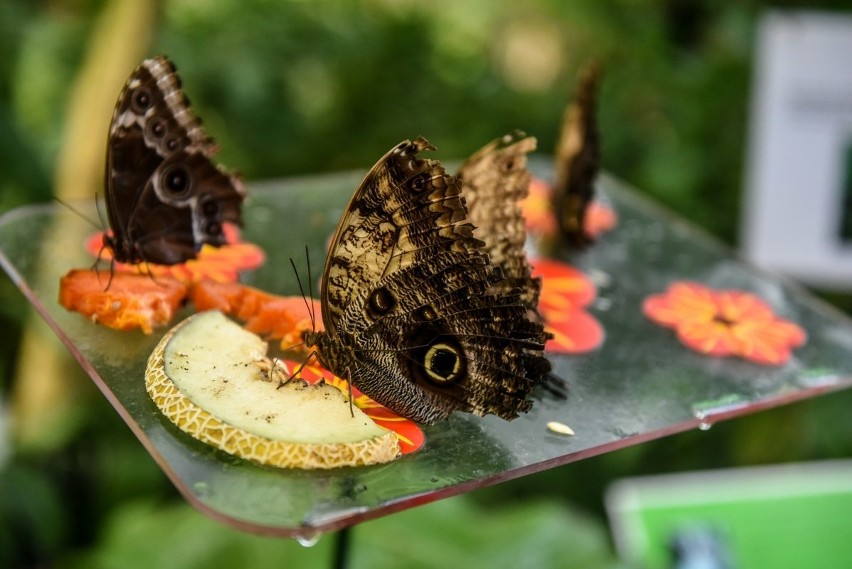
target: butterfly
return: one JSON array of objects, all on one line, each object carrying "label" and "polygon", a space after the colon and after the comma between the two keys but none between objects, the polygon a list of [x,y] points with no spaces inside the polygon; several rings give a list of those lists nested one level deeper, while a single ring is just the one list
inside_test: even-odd
[{"label": "butterfly", "polygon": [[[423,138],[399,143],[374,165],[356,190],[344,212],[331,243],[321,282],[321,308],[325,331],[305,333],[304,341],[314,349],[320,364],[351,383],[367,395],[405,417],[428,425],[458,410],[478,415],[493,414],[509,420],[531,409],[530,392],[547,379],[551,366],[542,353],[547,336],[541,323],[531,318],[517,286],[523,280],[519,270],[516,283],[509,285],[503,269],[491,261],[486,244],[476,237],[477,230],[469,219],[464,197],[481,185],[480,178],[494,175],[481,161],[497,165],[496,181],[502,182],[524,168],[523,149],[529,147],[530,141],[514,146],[520,158],[509,159],[500,143],[473,160],[466,170],[468,177],[478,163],[486,171],[466,180],[448,174],[438,161],[421,158],[418,153],[435,148]],[[495,194],[492,203],[512,201],[513,190],[500,199],[496,194],[504,192],[488,185]],[[484,237],[497,230],[483,224]],[[506,259],[514,259],[516,251],[507,252]]]},{"label": "butterfly", "polygon": [[104,237],[104,245],[110,248],[116,261],[127,263],[143,262],[168,265],[180,263],[195,257],[203,244],[225,245],[224,222],[241,224],[241,206],[246,191],[237,177],[223,170],[210,159],[216,151],[215,144],[202,128],[200,119],[193,115],[174,66],[165,56],[144,60],[133,72],[119,95],[113,114],[108,137],[105,178],[107,215],[112,232]]},{"label": "butterfly", "polygon": [[585,217],[587,208],[594,195],[594,184],[599,170],[600,154],[600,140],[596,119],[596,102],[601,69],[595,64],[589,64],[581,73],[576,95],[566,108],[555,158],[555,178],[552,201],[563,240],[571,247],[580,248],[589,245],[592,241],[585,231]]}]

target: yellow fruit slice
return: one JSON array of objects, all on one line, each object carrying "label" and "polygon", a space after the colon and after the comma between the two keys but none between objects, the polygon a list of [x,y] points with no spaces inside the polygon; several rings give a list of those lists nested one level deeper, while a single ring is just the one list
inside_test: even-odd
[{"label": "yellow fruit slice", "polygon": [[396,434],[378,426],[357,407],[350,407],[348,398],[338,389],[325,383],[313,385],[297,380],[284,384],[269,379],[266,342],[227,318],[220,311],[209,311],[194,315],[180,323],[164,336],[149,358],[145,376],[148,394],[164,414],[182,430],[201,441],[237,456],[265,464],[281,467],[311,469],[366,465],[387,462],[400,455],[399,443]]}]

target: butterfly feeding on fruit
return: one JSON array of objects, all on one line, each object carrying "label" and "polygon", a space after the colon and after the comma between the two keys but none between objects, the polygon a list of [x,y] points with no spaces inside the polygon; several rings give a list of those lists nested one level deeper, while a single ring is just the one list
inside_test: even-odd
[{"label": "butterfly feeding on fruit", "polygon": [[[486,225],[477,232],[464,201],[470,191],[483,198],[476,208],[503,203],[512,228],[524,228],[515,199],[526,189],[525,154],[535,145],[532,139],[518,135],[505,138],[475,156],[460,177],[449,175],[438,161],[420,158],[420,152],[434,149],[424,138],[401,142],[376,163],[356,190],[344,212],[331,243],[321,282],[321,305],[325,331],[305,333],[305,343],[313,347],[321,364],[400,415],[424,423],[432,423],[458,410],[479,415],[492,414],[511,420],[532,407],[529,395],[534,388],[554,379],[543,351],[547,336],[541,323],[531,317],[528,304],[537,293],[526,291],[536,283],[517,261],[519,249],[516,235],[505,241]],[[493,186],[518,172],[514,179],[525,184],[519,191],[510,183]],[[477,182],[487,175],[495,178],[477,191]],[[502,260],[496,257],[500,247],[506,249]],[[483,160],[491,165],[476,173]]]},{"label": "butterfly feeding on fruit", "polygon": [[164,56],[144,60],[131,74],[117,100],[108,135],[105,180],[107,213],[112,234],[104,236],[104,244],[111,249],[114,260],[125,263],[149,263],[171,265],[195,258],[203,243],[221,247],[226,242],[223,224],[229,223],[241,224],[241,207],[245,191],[239,178],[221,168],[211,160],[217,148],[192,112],[173,64]]}]

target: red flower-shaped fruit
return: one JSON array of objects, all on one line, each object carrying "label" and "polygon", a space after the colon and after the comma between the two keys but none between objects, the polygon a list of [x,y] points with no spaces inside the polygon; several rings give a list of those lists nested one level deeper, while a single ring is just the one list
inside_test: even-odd
[{"label": "red flower-shaped fruit", "polygon": [[675,329],[678,339],[689,348],[709,356],[738,356],[755,363],[766,365],[780,365],[786,363],[791,355],[791,350],[804,344],[806,340],[806,334],[802,328],[792,322],[776,317],[769,305],[755,295],[737,290],[715,290],[693,282],[682,281],[671,284],[665,293],[648,296],[643,303],[643,311],[646,316],[661,325]]},{"label": "red flower-shaped fruit", "polygon": [[[381,426],[396,433],[399,439],[401,453],[406,454],[413,453],[422,447],[425,441],[425,436],[421,428],[414,422],[400,416],[372,399],[353,387],[352,394],[354,404],[376,423]],[[300,375],[305,381],[312,384],[322,380],[336,387],[348,396],[349,392],[349,386],[348,382],[336,376],[327,370],[317,365],[308,364],[301,370]],[[294,371],[302,364],[288,360],[284,360],[289,370]]]},{"label": "red flower-shaped fruit", "polygon": [[600,346],[604,337],[603,327],[585,308],[596,298],[596,288],[589,278],[576,268],[558,261],[545,259],[535,259],[530,261],[533,268],[533,274],[542,278],[542,288],[538,305],[539,312],[544,320],[547,331],[554,335],[547,343],[546,350],[550,352],[577,354],[593,350]]},{"label": "red flower-shaped fruit", "polygon": [[[184,283],[191,283],[207,280],[218,282],[236,282],[240,271],[256,268],[263,264],[265,257],[263,250],[255,244],[240,241],[239,228],[227,222],[223,227],[227,243],[220,247],[203,245],[196,258],[174,265],[161,265],[149,263],[130,264],[114,262],[114,270],[161,276],[170,276]],[[104,232],[100,232],[87,239],[86,250],[94,256],[110,261],[112,257],[112,251],[103,245]]]}]

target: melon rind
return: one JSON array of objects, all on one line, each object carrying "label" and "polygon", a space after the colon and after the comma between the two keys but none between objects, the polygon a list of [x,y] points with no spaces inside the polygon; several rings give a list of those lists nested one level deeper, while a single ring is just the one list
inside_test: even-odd
[{"label": "melon rind", "polygon": [[[391,461],[399,456],[400,450],[397,435],[377,425],[356,407],[352,418],[347,397],[336,388],[327,384],[308,385],[295,380],[280,388],[277,383],[261,379],[261,371],[253,364],[259,355],[265,355],[265,343],[217,311],[209,311],[194,315],[178,324],[163,337],[149,357],[145,375],[147,392],[162,413],[184,432],[205,443],[239,457],[263,464],[285,468],[320,469],[377,464]],[[230,367],[257,370],[248,376],[244,373],[236,373],[230,377],[242,382],[255,382],[248,391],[256,398],[259,388],[267,399],[258,401],[258,406],[274,403],[281,413],[276,430],[262,424],[256,428],[234,425],[237,421],[226,421],[193,401],[167,374],[166,352],[178,334],[189,336],[188,332],[205,340],[181,349],[181,356],[189,357],[188,362],[202,365],[205,358],[222,359],[219,369]],[[252,401],[240,401],[241,393],[232,389],[230,402],[238,409],[251,409]],[[301,405],[312,405],[310,413],[291,413],[298,419],[288,425],[286,411],[297,409]],[[205,376],[212,384],[223,379],[215,374]],[[352,440],[354,432],[364,433],[362,440]],[[241,346],[236,354],[228,351],[227,346]],[[255,344],[264,346],[260,352],[254,349]],[[254,336],[260,344],[245,336]]]}]

